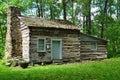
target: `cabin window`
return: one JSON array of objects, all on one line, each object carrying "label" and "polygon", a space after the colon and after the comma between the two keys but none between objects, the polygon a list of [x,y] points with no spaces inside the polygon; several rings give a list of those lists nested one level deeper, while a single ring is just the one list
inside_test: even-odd
[{"label": "cabin window", "polygon": [[37,52],[45,52],[46,50],[46,39],[44,38],[38,38],[37,43]]},{"label": "cabin window", "polygon": [[92,50],[96,51],[97,49],[97,43],[95,42],[91,42],[91,47],[90,45],[91,50]]}]

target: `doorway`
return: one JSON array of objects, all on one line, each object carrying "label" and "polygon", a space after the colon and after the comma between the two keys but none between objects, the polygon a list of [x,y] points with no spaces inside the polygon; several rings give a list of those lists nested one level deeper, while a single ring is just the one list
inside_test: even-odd
[{"label": "doorway", "polygon": [[51,42],[51,59],[62,59],[62,39],[52,39]]}]

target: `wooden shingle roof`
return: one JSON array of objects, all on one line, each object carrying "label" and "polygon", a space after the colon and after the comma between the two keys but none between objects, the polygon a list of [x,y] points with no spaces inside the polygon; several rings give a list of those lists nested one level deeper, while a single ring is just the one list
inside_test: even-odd
[{"label": "wooden shingle roof", "polygon": [[58,28],[67,29],[76,30],[80,30],[80,27],[78,26],[73,25],[72,23],[66,20],[62,20],[58,19],[57,20],[53,19],[45,19],[38,17],[19,17],[21,21],[23,21],[27,26],[34,27],[40,27],[53,28]]},{"label": "wooden shingle roof", "polygon": [[107,40],[101,38],[95,37],[91,35],[85,34],[80,32],[81,40],[82,41],[90,41],[90,39],[91,39],[95,41],[99,41],[108,42]]}]

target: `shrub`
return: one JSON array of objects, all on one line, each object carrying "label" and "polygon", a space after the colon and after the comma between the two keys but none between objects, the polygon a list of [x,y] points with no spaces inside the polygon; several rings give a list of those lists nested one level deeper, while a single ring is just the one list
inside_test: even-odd
[{"label": "shrub", "polygon": [[30,62],[28,62],[22,58],[20,57],[14,57],[16,58],[12,58],[8,59],[5,65],[11,67],[9,66],[13,66],[14,67],[19,66],[23,68],[27,68],[27,67],[29,63]]},{"label": "shrub", "polygon": [[0,59],[2,59],[4,55],[5,50],[4,49],[4,43],[1,43],[0,41]]}]

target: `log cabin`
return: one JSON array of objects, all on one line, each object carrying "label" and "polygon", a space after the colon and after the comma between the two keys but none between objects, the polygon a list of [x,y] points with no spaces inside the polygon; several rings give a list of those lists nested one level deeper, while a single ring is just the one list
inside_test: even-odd
[{"label": "log cabin", "polygon": [[[20,8],[12,6],[10,6],[8,10],[7,23],[6,43],[5,52],[5,58],[8,59],[12,57],[22,56],[23,59],[30,62],[53,62],[57,61],[64,62],[68,61],[73,60],[79,61],[85,57],[86,57],[85,54],[93,54],[93,51],[94,52],[98,53],[101,49],[101,53],[102,51],[104,55],[106,55],[107,50],[106,47],[107,47],[106,44],[107,42],[101,39],[90,36],[84,35],[81,33],[80,32],[80,27],[78,26],[73,25],[72,23],[66,20],[62,20],[58,19],[59,20],[49,19],[45,19],[38,17],[30,17],[22,16],[20,10]],[[95,48],[95,51],[88,50],[89,43],[89,39],[91,43],[91,39],[93,43],[98,41],[99,42],[94,44],[99,44],[97,50]],[[108,56],[101,56],[101,57],[105,58]],[[86,41],[86,38],[88,38],[88,41]],[[93,48],[96,46],[90,46]],[[95,57],[98,58],[100,58],[99,57]],[[98,54],[101,55],[103,54]],[[105,48],[105,52],[104,50]]]},{"label": "log cabin", "polygon": [[92,60],[97,59],[102,59],[107,58],[107,42],[109,41],[100,38],[89,35],[82,33],[80,33],[80,40],[81,44],[80,47],[81,45],[80,49],[81,59],[83,60],[87,59],[88,61],[88,59]]}]

